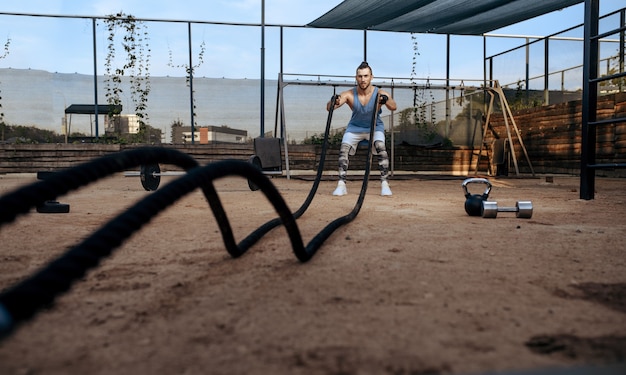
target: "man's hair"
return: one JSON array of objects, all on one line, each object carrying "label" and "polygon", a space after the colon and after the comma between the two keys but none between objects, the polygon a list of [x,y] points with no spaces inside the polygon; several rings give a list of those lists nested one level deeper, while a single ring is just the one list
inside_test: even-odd
[{"label": "man's hair", "polygon": [[372,69],[366,61],[364,61],[357,67],[357,71],[363,69],[368,69],[370,70],[370,74],[373,74]]}]

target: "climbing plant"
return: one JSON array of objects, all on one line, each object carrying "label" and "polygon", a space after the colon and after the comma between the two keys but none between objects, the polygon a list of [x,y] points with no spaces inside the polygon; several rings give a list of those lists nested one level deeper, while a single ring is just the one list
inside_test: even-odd
[{"label": "climbing plant", "polygon": [[412,108],[414,124],[416,125],[420,122],[418,113],[420,109],[418,105],[419,99],[418,101],[417,82],[416,84],[417,72],[416,68],[417,66],[417,57],[420,55],[418,45],[417,37],[415,33],[411,33],[411,40],[413,49],[412,64],[410,79],[413,89],[413,108]]},{"label": "climbing plant", "polygon": [[411,40],[413,49],[412,66],[410,79],[413,89],[413,104],[412,111],[413,123],[424,140],[431,141],[436,137],[437,133],[434,127],[436,121],[436,117],[433,92],[428,81],[419,88],[417,81],[417,62],[420,55],[417,37],[415,33],[411,33]]},{"label": "climbing plant", "polygon": [[[197,57],[197,64],[191,66],[188,64],[174,64],[173,59],[173,54],[171,48],[169,51],[169,57],[168,66],[175,68],[184,68],[186,75],[186,82],[187,86],[190,86],[194,71],[202,65],[204,61],[204,56],[206,48],[206,45],[204,41],[200,45],[200,50]],[[197,126],[196,119],[196,102],[194,94],[196,90],[193,90],[191,94],[192,94],[193,113],[192,115],[194,120],[193,126]]]},{"label": "climbing plant", "polygon": [[[1,56],[0,54],[0,59],[2,59],[6,58],[9,54],[9,48],[11,40],[10,38],[7,38],[7,41],[5,42],[3,52]],[[2,98],[0,95],[0,125],[4,126],[4,114],[2,111],[2,106],[1,102]],[[0,92],[1,94],[1,89]]]},{"label": "climbing plant", "polygon": [[[129,76],[130,96],[139,125],[139,130],[137,136],[137,141],[144,140],[148,135],[147,126],[148,120],[147,105],[150,88],[149,62],[150,58],[149,38],[146,25],[132,16],[121,12],[114,15],[109,15],[105,20],[108,33],[107,54],[105,60],[105,69],[106,75],[105,84],[106,96],[109,107],[108,115],[112,117],[119,114],[118,107],[121,103],[120,94],[124,91],[121,87],[123,75]],[[115,64],[118,44],[121,44],[126,55],[122,67]],[[122,31],[121,40],[117,38],[120,31]]]}]

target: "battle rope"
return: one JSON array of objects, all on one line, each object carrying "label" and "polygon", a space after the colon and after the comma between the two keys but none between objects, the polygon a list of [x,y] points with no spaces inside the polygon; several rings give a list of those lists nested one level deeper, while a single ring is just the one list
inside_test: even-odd
[{"label": "battle rope", "polygon": [[[146,197],[106,224],[81,243],[47,265],[34,275],[0,294],[0,337],[6,336],[20,323],[34,316],[36,312],[51,304],[57,296],[67,291],[75,281],[81,280],[88,270],[95,267],[124,241],[159,213],[187,194],[200,187],[209,187],[213,191],[212,180],[230,175],[239,175],[252,180],[266,196],[278,213],[288,233],[296,257],[302,261],[310,259],[315,252],[305,250],[298,227],[287,205],[278,191],[268,178],[257,168],[248,162],[236,160],[226,160],[191,169],[186,174]],[[19,191],[0,198],[0,208],[6,199],[19,195]],[[140,161],[145,163],[158,161],[153,158]]]},{"label": "battle rope", "polygon": [[377,117],[379,99],[380,95],[377,93],[375,100],[374,109],[371,122],[367,158],[364,176],[359,196],[353,210],[348,214],[336,219],[330,223],[311,240],[309,244],[319,244],[316,246],[319,246],[338,228],[352,221],[358,214],[362,206],[367,189],[372,160],[372,150]]},{"label": "battle rope", "polygon": [[[306,198],[300,207],[292,214],[296,219],[300,218],[306,211],[310,205],[316,193],[320,183],[324,169],[325,162],[328,144],[328,140],[334,111],[334,105],[331,105],[328,112],[321,153],[317,171],[313,184]],[[240,242],[243,243],[254,243],[263,236],[274,228],[281,224],[280,218],[275,218],[265,223]],[[244,254],[245,250],[239,253],[229,253],[234,257],[238,257]],[[334,103],[339,95],[333,95],[331,98],[330,103]],[[252,246],[244,246],[246,250]]]},{"label": "battle rope", "polygon": [[[335,230],[351,221],[358,215],[363,203],[367,188],[371,166],[372,156],[372,146],[368,148],[368,152],[364,178],[359,196],[353,210],[347,215],[337,218],[321,230],[309,243],[307,247],[307,251],[315,251],[322,245],[324,241],[330,237]],[[334,105],[330,105],[320,159],[315,180],[307,197],[299,209],[293,214],[296,219],[302,216],[308,208],[318,188],[323,172],[328,142],[328,138],[333,115]],[[247,237],[242,240],[240,244],[254,243],[268,232],[280,224],[280,219],[276,218],[265,223]],[[377,117],[377,111],[373,110],[370,129],[370,146],[374,143],[372,143]],[[243,251],[239,253],[229,253],[234,257],[242,256],[245,251],[252,246],[240,246]],[[331,103],[335,102],[337,95],[333,95],[331,99]],[[380,95],[375,96],[375,103],[378,103]]]},{"label": "battle rope", "polygon": [[[132,167],[153,163],[164,163],[178,165],[189,172],[149,195],[109,222],[89,237],[30,277],[0,294],[0,339],[6,337],[21,323],[31,318],[40,310],[53,303],[56,297],[70,289],[72,284],[84,277],[88,270],[95,267],[135,232],[140,229],[159,213],[187,194],[200,187],[205,195],[219,225],[227,251],[235,257],[244,253],[266,233],[274,227],[282,223],[287,231],[295,255],[302,263],[310,260],[326,239],[339,227],[353,220],[360,210],[366,192],[373,152],[369,146],[365,175],[357,203],[350,213],[333,221],[304,246],[296,221],[309,206],[321,179],[333,106],[331,106],[328,117],[323,152],[315,183],[303,205],[293,214],[274,185],[259,169],[244,161],[230,160],[212,163],[200,168],[196,160],[181,152],[171,149],[147,147],[106,156],[73,168],[55,173],[44,180],[19,189],[0,198],[0,225],[14,221],[18,215],[27,213],[34,207],[99,179]],[[252,180],[266,196],[279,215],[277,219],[271,220],[252,233],[237,245],[231,227],[212,181],[230,175],[238,175]],[[373,112],[369,140],[373,139],[377,111]]]}]

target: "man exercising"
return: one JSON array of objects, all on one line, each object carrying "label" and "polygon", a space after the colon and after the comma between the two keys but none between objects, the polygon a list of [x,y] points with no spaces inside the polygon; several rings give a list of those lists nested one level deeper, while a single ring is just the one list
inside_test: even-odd
[{"label": "man exercising", "polygon": [[[339,170],[339,179],[337,187],[332,194],[336,196],[342,196],[347,194],[346,181],[350,155],[354,155],[360,141],[369,140],[372,111],[377,111],[373,145],[375,153],[378,157],[378,162],[381,175],[381,196],[392,196],[388,181],[388,174],[389,160],[385,144],[384,124],[380,117],[383,104],[391,111],[396,110],[397,106],[390,94],[383,90],[371,85],[373,77],[372,69],[367,62],[361,62],[356,71],[356,86],[352,89],[344,91],[335,98],[334,108],[340,108],[345,102],[352,110],[352,115],[342,139],[338,160]],[[377,94],[380,94],[378,103],[374,103]],[[326,107],[330,111],[331,100]]]}]

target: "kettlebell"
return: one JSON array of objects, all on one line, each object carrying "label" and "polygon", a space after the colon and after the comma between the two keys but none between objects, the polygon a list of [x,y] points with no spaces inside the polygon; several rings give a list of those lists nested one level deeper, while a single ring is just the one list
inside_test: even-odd
[{"label": "kettlebell", "polygon": [[[462,182],[462,187],[464,191],[466,199],[464,207],[465,207],[465,210],[469,216],[481,216],[482,210],[483,201],[487,201],[492,185],[488,180],[484,178],[468,178]],[[467,185],[471,183],[483,183],[488,186],[482,194],[471,194],[468,189]]]}]

